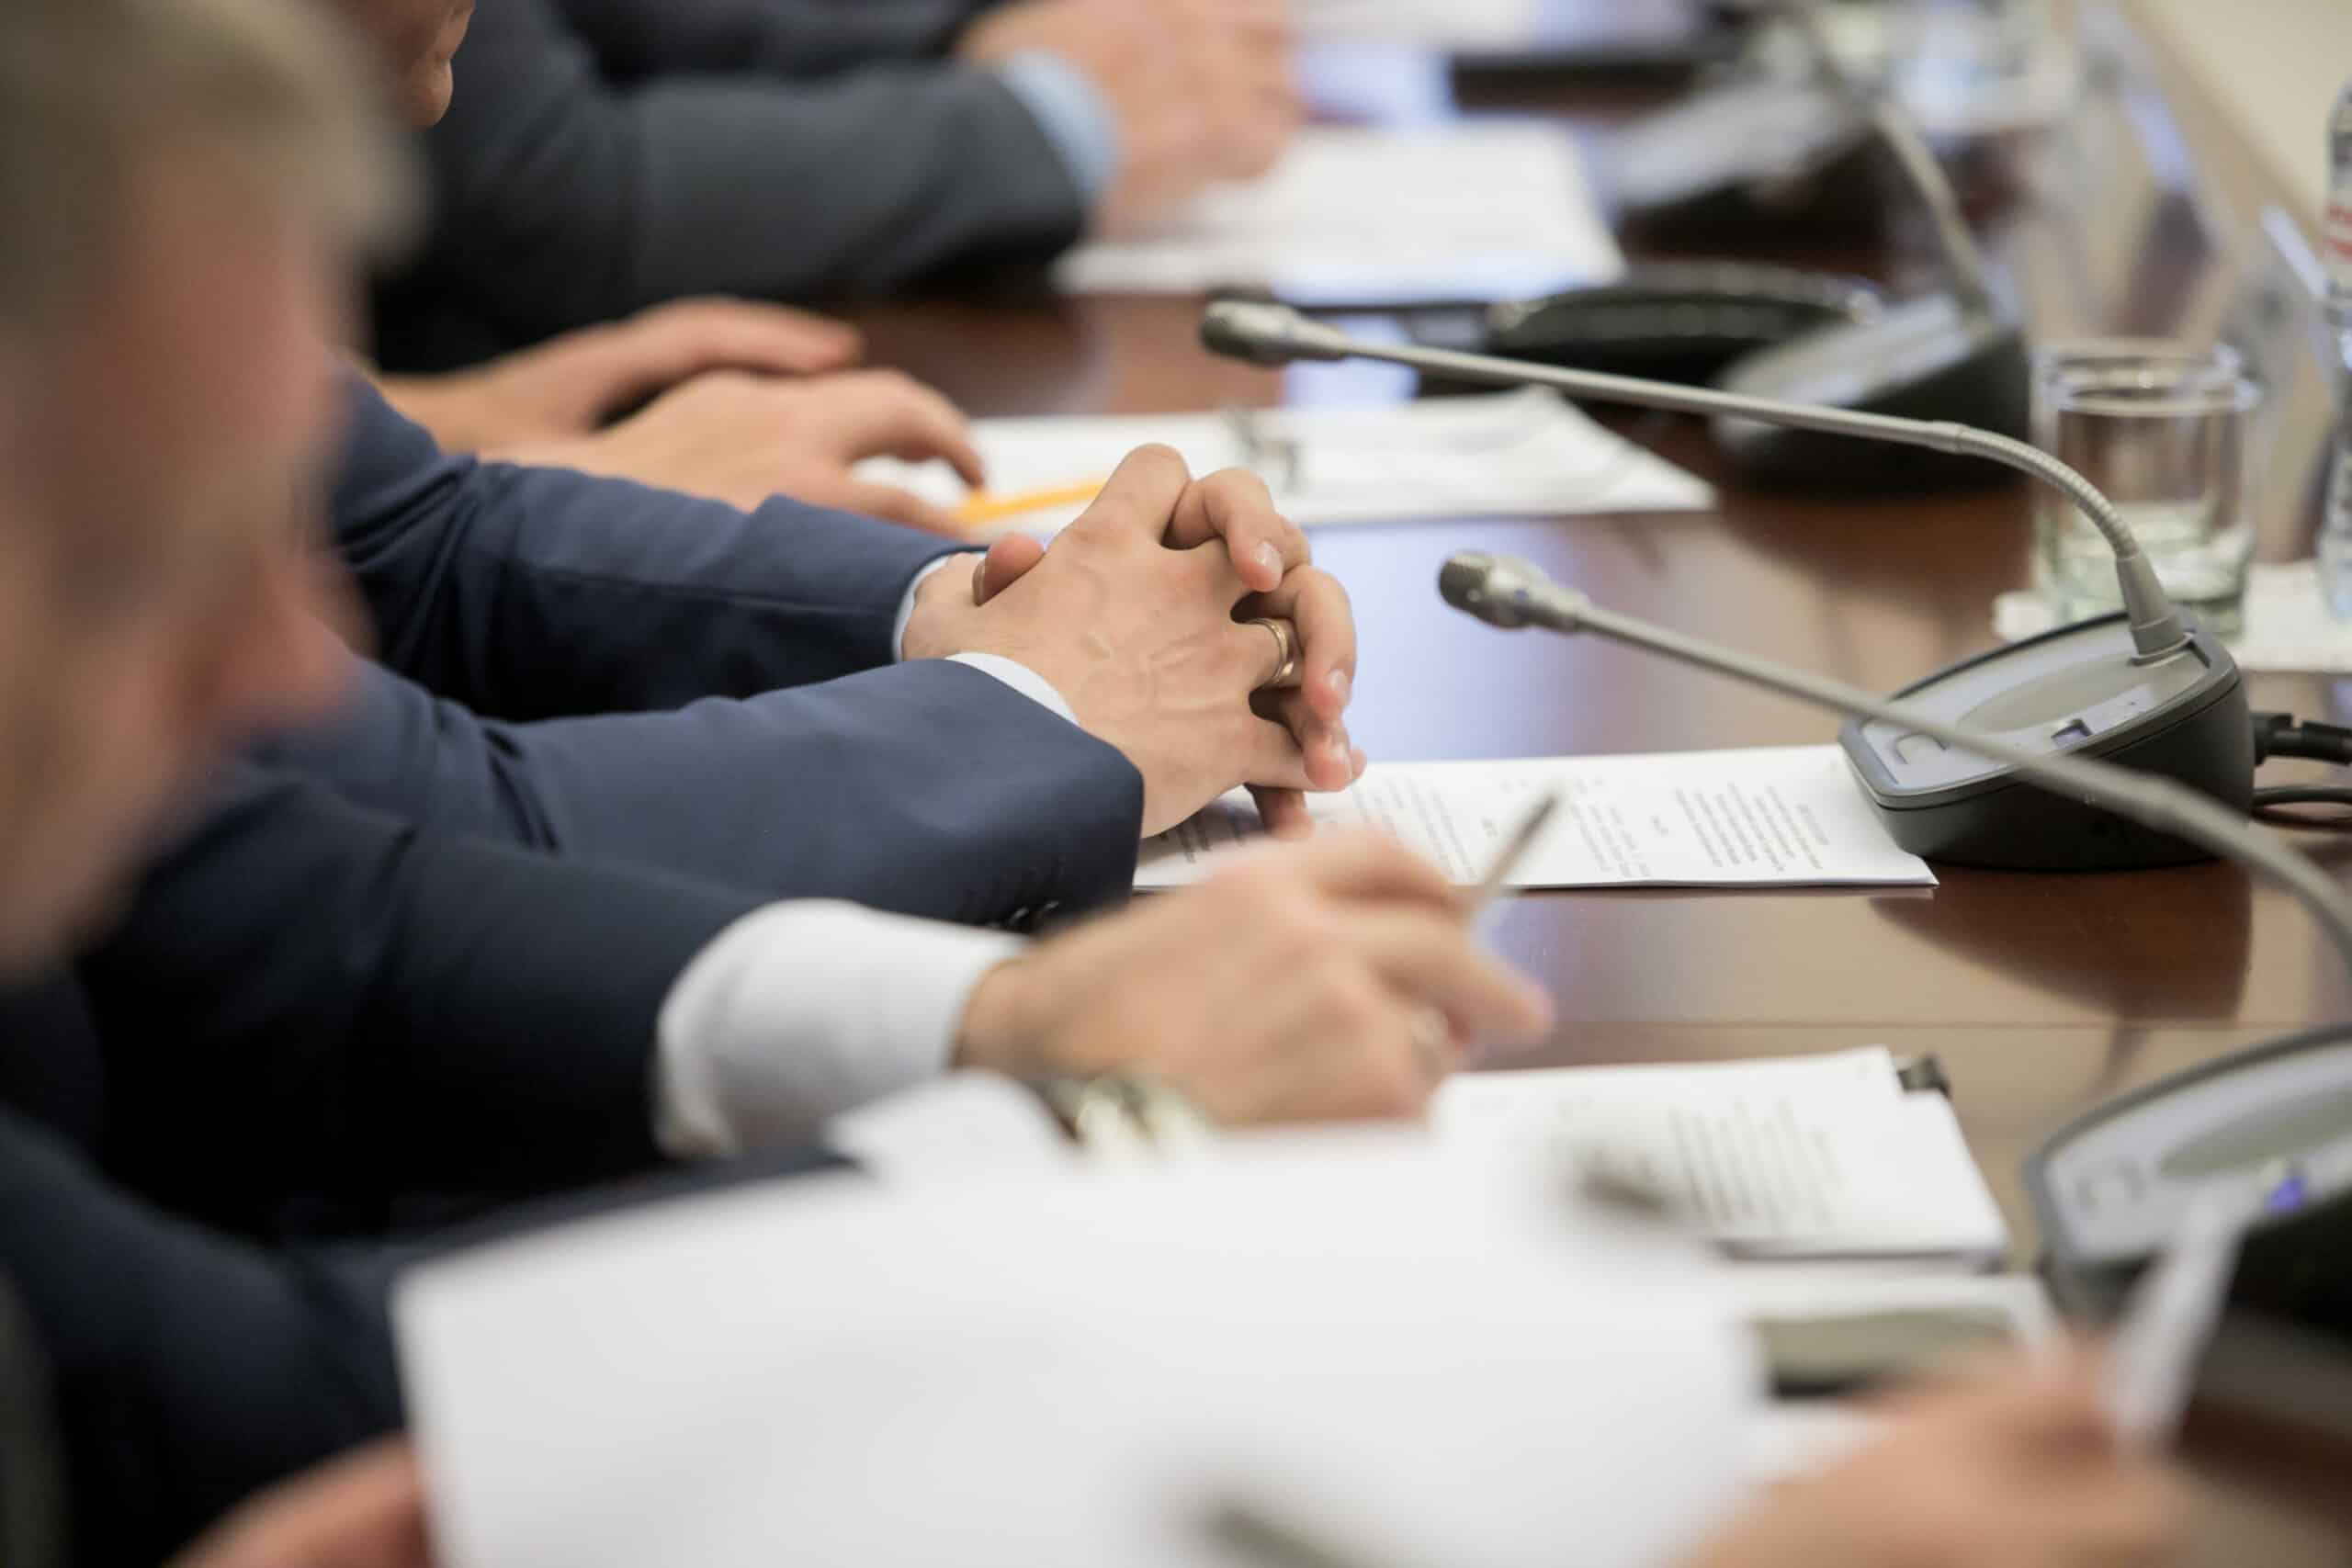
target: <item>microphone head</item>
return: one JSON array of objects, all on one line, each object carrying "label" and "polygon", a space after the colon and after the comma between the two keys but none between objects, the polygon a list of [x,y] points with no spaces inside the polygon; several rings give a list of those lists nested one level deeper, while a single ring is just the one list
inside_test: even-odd
[{"label": "microphone head", "polygon": [[1554,586],[1536,567],[1517,558],[1466,550],[1453,555],[1444,564],[1438,578],[1441,595],[1448,604],[1493,626],[1513,630],[1533,623],[1551,624],[1550,618],[1534,614],[1536,594]]},{"label": "microphone head", "polygon": [[1206,306],[1200,325],[1200,340],[1211,352],[1263,366],[1279,367],[1299,360],[1337,360],[1349,358],[1354,350],[1344,334],[1284,305],[1261,301],[1220,300]]}]

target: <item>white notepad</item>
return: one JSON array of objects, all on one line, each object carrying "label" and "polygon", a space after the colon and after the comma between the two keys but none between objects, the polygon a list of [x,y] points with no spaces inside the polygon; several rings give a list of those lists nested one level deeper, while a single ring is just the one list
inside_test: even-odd
[{"label": "white notepad", "polygon": [[[1087,502],[1066,498],[1102,480],[1137,447],[1153,442],[1175,447],[1196,476],[1233,467],[1251,468],[1266,479],[1283,515],[1305,527],[1462,515],[1538,515],[1711,509],[1716,497],[1704,480],[1603,428],[1555,393],[1529,389],[1512,392],[1432,399],[1379,407],[1270,410],[1241,416],[1215,413],[1010,418],[978,421],[973,434],[995,496],[1038,494],[1061,497],[979,528],[981,534],[1020,531],[1048,537],[1079,515]],[[944,463],[875,458],[858,465],[860,478],[899,486],[951,510],[967,496],[965,485]],[[1237,416],[1251,421],[1248,438],[1236,424]]]},{"label": "white notepad", "polygon": [[1194,294],[1227,287],[1263,289],[1303,301],[1404,302],[1509,298],[1611,279],[1624,264],[1571,136],[1555,125],[1488,123],[1386,129],[1315,127],[1300,131],[1276,166],[1261,178],[1212,188],[1132,234],[1084,243],[1064,256],[1054,270],[1057,287],[1070,293]]},{"label": "white notepad", "polygon": [[1029,1568],[1208,1568],[1236,1560],[1199,1528],[1204,1512],[1233,1496],[1363,1561],[1556,1568],[1565,1541],[1586,1568],[1630,1568],[1680,1560],[1736,1497],[1758,1382],[1753,1352],[1694,1253],[1582,1220],[1547,1187],[1489,1179],[1410,1133],[1227,1147],[1211,1160],[909,1188],[820,1179],[754,1186],[452,1256],[405,1275],[394,1303],[402,1378],[433,1495],[435,1544],[448,1568],[772,1568],[780,1562],[880,1568],[1012,1562]]},{"label": "white notepad", "polygon": [[[1440,864],[1457,884],[1473,886],[1538,793],[1557,786],[1563,803],[1510,879],[1512,888],[1626,886],[1933,886],[1937,879],[1925,862],[1894,845],[1834,745],[1510,761],[1376,763],[1348,791],[1307,796],[1318,824],[1375,827]],[[1247,792],[1237,792],[1144,846],[1135,886],[1147,889],[1182,886],[1209,875],[1218,858],[1263,830]]]},{"label": "white notepad", "polygon": [[2008,1246],[2005,1224],[1962,1134],[1949,1098],[1938,1091],[1906,1089],[1884,1047],[1797,1058],[1466,1074],[1442,1089],[1431,1114],[1442,1139],[1516,1140],[1546,1147],[1577,1169],[1608,1174],[1662,1197],[1688,1224],[1745,1256],[1777,1258],[1901,1258],[1989,1268]]}]

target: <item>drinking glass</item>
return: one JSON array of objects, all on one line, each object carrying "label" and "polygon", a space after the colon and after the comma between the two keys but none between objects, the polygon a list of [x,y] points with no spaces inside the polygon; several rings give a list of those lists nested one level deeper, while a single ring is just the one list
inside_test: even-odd
[{"label": "drinking glass", "polygon": [[[2125,338],[2052,344],[2035,355],[2034,433],[2037,445],[2078,470],[2113,502],[2175,602],[2224,637],[2242,630],[2243,606],[2254,534],[2247,454],[2253,417],[2262,400],[2234,349]],[[2111,549],[2098,531],[2062,493],[2042,488],[2035,500],[2035,581],[2064,623],[2101,615],[2120,607]]]}]

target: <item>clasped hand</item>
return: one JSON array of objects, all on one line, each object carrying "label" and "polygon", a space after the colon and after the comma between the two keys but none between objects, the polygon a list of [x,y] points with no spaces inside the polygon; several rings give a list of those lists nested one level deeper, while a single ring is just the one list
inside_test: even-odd
[{"label": "clasped hand", "polygon": [[[1305,536],[1277,513],[1262,481],[1239,469],[1194,479],[1171,448],[1147,446],[1125,459],[1088,510],[1046,549],[1025,537],[999,541],[970,584],[955,573],[936,573],[920,588],[903,647],[909,659],[986,652],[1016,660],[1053,685],[1088,732],[1118,749],[1143,775],[1145,835],[1165,831],[1235,786],[1250,786],[1271,829],[1298,834],[1309,826],[1301,791],[1346,788],[1364,765],[1342,722],[1356,667],[1354,628],[1345,592],[1335,580],[1312,566]],[[1295,684],[1272,687],[1283,648],[1256,617],[1289,622],[1298,637]]]}]

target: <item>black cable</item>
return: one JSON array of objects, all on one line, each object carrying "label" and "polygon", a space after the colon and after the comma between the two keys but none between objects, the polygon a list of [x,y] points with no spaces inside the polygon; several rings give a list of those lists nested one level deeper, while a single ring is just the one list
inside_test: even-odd
[{"label": "black cable", "polygon": [[[2352,831],[2352,786],[2313,784],[2257,787],[2251,797],[2251,815],[2277,826],[2330,831]],[[2257,767],[2272,758],[2293,757],[2352,766],[2352,728],[2296,719],[2290,714],[2266,712],[2252,714],[2255,761]],[[2346,813],[2312,815],[2290,807],[2335,807],[2347,808]]]},{"label": "black cable", "polygon": [[2294,757],[2352,765],[2352,728],[2308,721],[2298,722],[2291,715],[2280,713],[2255,713],[2253,718],[2256,765],[2275,757]]}]

